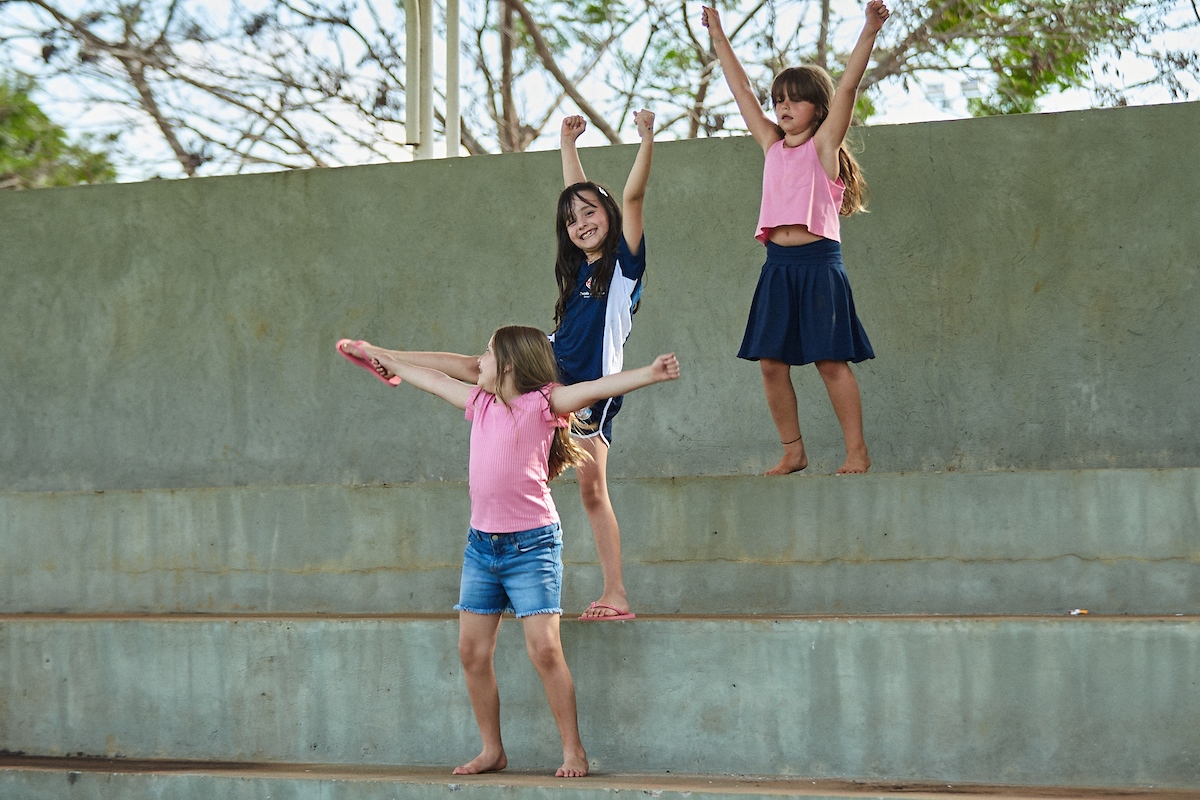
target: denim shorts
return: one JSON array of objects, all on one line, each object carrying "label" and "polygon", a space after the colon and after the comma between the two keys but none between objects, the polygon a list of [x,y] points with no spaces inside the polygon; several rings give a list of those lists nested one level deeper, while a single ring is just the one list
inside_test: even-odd
[{"label": "denim shorts", "polygon": [[459,601],[453,609],[483,615],[491,615],[513,610],[517,618],[546,613],[561,613],[561,588],[563,571],[561,527],[557,522],[544,527],[515,533],[492,534],[469,529],[462,570]]}]

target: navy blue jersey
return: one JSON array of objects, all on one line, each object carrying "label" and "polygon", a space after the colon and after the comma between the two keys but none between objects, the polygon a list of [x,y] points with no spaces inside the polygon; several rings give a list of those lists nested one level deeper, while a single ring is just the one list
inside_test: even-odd
[{"label": "navy blue jersey", "polygon": [[633,254],[622,234],[619,242],[614,269],[607,295],[596,297],[591,292],[592,265],[582,264],[577,277],[576,289],[567,300],[563,318],[551,339],[557,363],[560,381],[565,385],[594,379],[621,371],[623,364],[623,346],[632,328],[632,314],[640,297],[646,262],[645,240],[643,235],[637,255]]}]

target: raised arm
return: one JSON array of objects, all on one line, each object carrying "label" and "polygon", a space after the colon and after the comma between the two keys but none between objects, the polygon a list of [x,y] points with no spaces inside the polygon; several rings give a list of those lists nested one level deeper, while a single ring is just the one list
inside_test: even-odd
[{"label": "raised arm", "polygon": [[653,363],[644,367],[612,374],[595,380],[577,383],[566,386],[557,385],[551,390],[550,405],[553,413],[562,414],[577,411],[603,399],[616,396],[657,383],[677,379],[681,374],[675,354],[665,354],[657,357]]},{"label": "raised arm", "polygon": [[[460,408],[465,408],[471,391],[478,376],[478,357],[446,353],[391,351],[362,342],[360,350],[369,358],[376,361],[392,374],[422,390],[435,395]],[[441,366],[454,370],[456,374],[448,374]],[[467,368],[467,362],[473,363],[473,367]],[[475,377],[469,377],[472,371]]]},{"label": "raised arm", "polygon": [[828,115],[814,136],[819,155],[827,171],[836,174],[836,166],[831,170],[830,164],[836,165],[836,154],[844,139],[851,123],[859,87],[874,47],[876,36],[890,13],[883,0],[869,0],[866,9],[866,21],[857,42],[848,59],[843,73],[838,82]]},{"label": "raised arm", "polygon": [[563,120],[561,128],[560,145],[564,183],[564,188],[586,181],[586,176],[579,158],[576,141],[586,128],[586,122],[582,116],[568,116]]},{"label": "raised arm", "polygon": [[702,24],[709,29],[713,47],[728,85],[749,131],[765,152],[770,146],[783,137],[775,122],[764,112],[745,72],[737,57],[727,36],[723,30],[718,12],[711,7],[702,7]]},{"label": "raised arm", "polygon": [[651,170],[654,142],[654,114],[646,109],[635,112],[634,119],[641,141],[638,152],[624,187],[622,215],[623,227],[622,231],[632,252],[636,255],[643,232],[643,209],[645,192]]}]

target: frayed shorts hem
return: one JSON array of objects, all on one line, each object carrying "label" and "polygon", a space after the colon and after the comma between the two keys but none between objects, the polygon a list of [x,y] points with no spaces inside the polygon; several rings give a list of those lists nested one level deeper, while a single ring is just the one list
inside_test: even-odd
[{"label": "frayed shorts hem", "polygon": [[521,619],[537,615],[552,614],[557,614],[561,615],[563,612],[562,608],[557,607],[553,608],[545,608],[517,615],[516,616],[517,619]]},{"label": "frayed shorts hem", "polygon": [[[475,615],[486,616],[501,615],[507,612],[514,612],[510,606],[503,609],[489,610],[479,610],[455,604],[454,609],[456,611],[470,613]],[[562,608],[545,608],[516,615],[517,620],[532,616],[543,614],[560,614],[564,613]]]}]

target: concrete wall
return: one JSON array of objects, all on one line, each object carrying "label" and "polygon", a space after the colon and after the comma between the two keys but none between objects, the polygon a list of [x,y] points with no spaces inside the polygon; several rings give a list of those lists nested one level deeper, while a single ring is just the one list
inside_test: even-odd
[{"label": "concrete wall", "polygon": [[[644,620],[625,626],[565,622],[562,637],[578,691],[580,731],[595,771],[795,775],[832,778],[1091,786],[1194,787],[1200,746],[1200,623],[1193,618],[766,618]],[[479,751],[457,655],[455,619],[229,620],[166,617],[128,620],[0,619],[0,652],[6,655],[0,678],[0,739],[6,750],[34,755],[82,754],[239,761],[451,765]],[[519,631],[504,626],[499,637],[497,663],[507,755],[513,768],[552,768],[561,762],[561,744]]]},{"label": "concrete wall", "polygon": [[[756,476],[628,479],[609,484],[621,526],[624,580],[638,614],[823,614],[1061,614],[1079,606],[1097,614],[1200,614],[1200,469],[874,474],[851,480],[834,476],[768,481]],[[419,482],[385,487],[293,486],[89,492],[0,492],[0,613],[200,612],[218,614],[297,613],[447,613],[456,603],[469,505],[465,482]],[[580,610],[602,593],[602,575],[575,484],[556,483],[555,494],[565,530],[563,608]]]},{"label": "concrete wall", "polygon": [[[551,325],[552,214],[560,174],[556,152],[282,174],[0,194],[0,487],[10,491],[396,482],[464,478],[467,426],[451,408],[407,387],[389,390],[332,352],[341,335],[414,348],[478,352],[495,326],[512,322]],[[1200,466],[1200,280],[1200,163],[1191,144],[1200,125],[1200,103],[866,129],[861,159],[872,186],[872,212],[844,224],[845,252],[859,309],[880,357],[858,368],[876,470]],[[664,143],[658,148],[646,211],[651,272],[626,362],[635,365],[668,348],[680,353],[685,380],[634,395],[619,420],[610,473],[613,477],[750,473],[775,463],[776,443],[754,365],[734,358],[763,251],[751,238],[762,156],[748,139]],[[814,369],[797,373],[814,472],[841,464],[840,434]],[[588,174],[619,188],[635,153],[631,146],[584,151]]]}]

